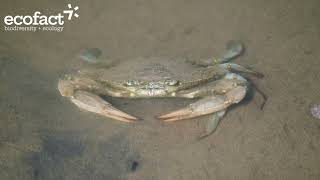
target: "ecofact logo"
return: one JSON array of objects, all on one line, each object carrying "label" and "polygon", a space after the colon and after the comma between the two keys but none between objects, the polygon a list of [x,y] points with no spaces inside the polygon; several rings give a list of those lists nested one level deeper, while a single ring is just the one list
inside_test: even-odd
[{"label": "ecofact logo", "polygon": [[8,15],[4,17],[4,25],[5,23],[4,30],[7,31],[28,31],[32,32],[41,31],[45,31],[62,32],[64,28],[64,26],[65,20],[70,21],[74,17],[78,18],[79,16],[80,15],[75,12],[79,10],[78,6],[73,7],[71,6],[73,5],[69,4],[67,5],[68,9],[67,10],[63,10],[63,12],[55,15],[43,15],[40,11],[36,11],[31,15],[18,15],[14,16]]}]

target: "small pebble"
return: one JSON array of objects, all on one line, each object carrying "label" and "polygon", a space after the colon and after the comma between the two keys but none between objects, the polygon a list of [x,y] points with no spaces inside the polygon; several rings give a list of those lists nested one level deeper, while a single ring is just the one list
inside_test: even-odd
[{"label": "small pebble", "polygon": [[320,104],[316,104],[312,106],[310,110],[311,113],[313,117],[318,118],[316,119],[320,119]]}]

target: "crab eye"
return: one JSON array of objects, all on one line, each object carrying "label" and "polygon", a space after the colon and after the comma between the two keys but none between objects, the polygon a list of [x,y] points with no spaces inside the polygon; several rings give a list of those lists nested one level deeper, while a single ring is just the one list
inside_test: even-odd
[{"label": "crab eye", "polygon": [[174,80],[169,80],[171,79],[165,81],[165,83],[166,85],[173,86],[177,85],[179,82],[180,81]]}]

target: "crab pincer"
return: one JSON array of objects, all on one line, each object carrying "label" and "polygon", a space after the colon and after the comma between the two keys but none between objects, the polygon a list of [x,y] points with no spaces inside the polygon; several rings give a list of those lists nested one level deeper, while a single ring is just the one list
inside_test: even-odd
[{"label": "crab pincer", "polygon": [[246,93],[246,87],[240,86],[239,86],[222,95],[215,95],[209,96],[199,100],[194,103],[190,104],[188,107],[173,111],[163,115],[158,116],[159,119],[164,121],[167,122],[181,120],[192,118],[200,116],[217,112],[225,109],[231,105],[239,102],[245,97]]},{"label": "crab pincer", "polygon": [[126,113],[114,107],[109,103],[98,96],[89,92],[79,90],[75,92],[71,99],[71,101],[81,109],[99,114],[107,117],[125,122],[134,122],[139,119]]}]

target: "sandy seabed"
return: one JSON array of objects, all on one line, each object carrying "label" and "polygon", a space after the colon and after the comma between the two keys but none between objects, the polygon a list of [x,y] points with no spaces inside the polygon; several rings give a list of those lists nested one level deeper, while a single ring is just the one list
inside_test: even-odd
[{"label": "sandy seabed", "polygon": [[[1,29],[0,38],[0,179],[16,180],[25,179],[64,179],[68,180],[91,179],[170,180],[223,179],[320,179],[320,121],[310,115],[310,105],[320,102],[320,60],[320,21],[319,0],[268,1],[256,0],[214,0],[210,1],[170,0],[154,1],[134,0],[126,1],[79,1],[71,2],[79,7],[79,17],[65,24],[62,32],[38,31],[34,33],[21,31],[9,32]],[[206,121],[210,116],[165,125],[154,118],[158,114],[187,105],[191,101],[181,100],[140,100],[136,101],[108,98],[117,107],[131,114],[141,117],[144,121],[131,125],[122,123],[90,113],[81,111],[65,98],[61,97],[57,89],[58,79],[67,73],[83,65],[77,57],[83,49],[92,47],[101,49],[105,60],[120,60],[125,61],[137,57],[166,56],[193,59],[219,56],[223,52],[225,43],[233,39],[240,40],[246,45],[246,53],[234,61],[239,64],[252,66],[256,70],[265,74],[264,79],[253,79],[256,85],[270,97],[263,110],[259,109],[261,98],[256,92],[249,101],[230,109],[214,134],[201,141],[195,141],[205,127]],[[66,8],[65,2],[35,0],[31,1],[16,1],[2,0],[0,10],[1,17],[17,14],[31,14],[35,11],[55,13]]]}]

